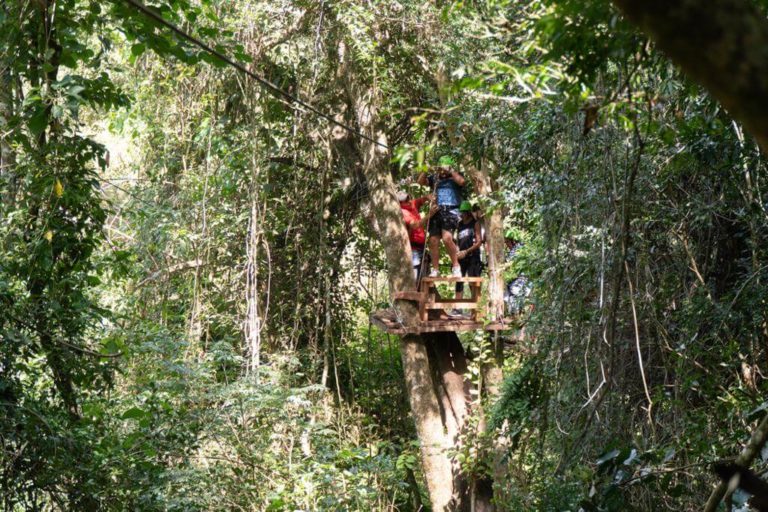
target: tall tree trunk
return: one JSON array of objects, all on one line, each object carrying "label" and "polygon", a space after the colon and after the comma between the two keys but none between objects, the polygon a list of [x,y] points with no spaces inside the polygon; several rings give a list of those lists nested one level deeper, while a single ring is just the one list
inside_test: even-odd
[{"label": "tall tree trunk", "polygon": [[[433,375],[435,369],[441,367],[433,360],[441,356],[431,356],[424,339],[417,335],[403,335],[401,339],[401,352],[406,388],[420,444],[422,466],[433,511],[461,510],[460,474],[448,455],[448,451],[453,445],[445,420],[445,409],[463,409],[463,400],[456,397],[457,386],[452,372],[438,370],[438,374],[445,374],[449,379],[437,382]],[[359,142],[361,168],[367,183],[377,231],[386,255],[389,285],[391,292],[414,289],[415,283],[410,262],[411,254],[407,231],[402,219],[402,212],[397,201],[389,163],[391,155],[385,147],[364,139]],[[339,77],[346,88],[350,107],[362,132],[385,146],[388,139],[377,122],[377,98],[374,92],[355,81],[347,56],[345,43],[338,46],[339,56]],[[397,300],[393,305],[404,325],[412,325],[418,322],[418,312],[414,304]],[[456,419],[451,431],[458,432],[462,426]],[[441,401],[437,389],[441,389],[449,396]],[[432,345],[438,347],[442,344],[438,342]]]},{"label": "tall tree trunk", "polygon": [[[501,320],[505,314],[503,268],[504,254],[503,219],[499,209],[495,209],[485,215],[486,238],[488,243],[488,304],[487,319],[493,321]],[[488,362],[482,365],[480,383],[474,410],[479,417],[477,429],[479,434],[484,432],[487,428],[482,402],[492,400],[498,396],[503,378],[502,370],[504,359],[502,340],[495,331],[486,338],[492,356]],[[490,197],[496,192],[487,161],[482,159],[479,166],[467,159],[464,163],[477,195]],[[493,479],[489,476],[482,476],[473,479],[470,492],[473,511],[493,511]],[[449,81],[442,66],[438,68],[435,79],[443,109],[449,104]],[[497,439],[494,443],[494,473],[497,477],[503,474],[502,460],[506,449],[506,439]],[[452,145],[458,146],[461,142],[454,118],[450,116],[444,116],[446,133]]]},{"label": "tall tree trunk", "polygon": [[[323,322],[322,335],[323,339],[322,350],[323,367],[321,377],[321,385],[326,388],[330,372],[331,358],[332,317],[331,310],[331,281],[330,276],[332,271],[329,264],[327,241],[327,229],[325,212],[328,181],[328,166],[324,166],[322,172],[321,191],[318,203],[318,214],[320,256],[319,260],[322,278],[322,287],[323,293],[322,312]],[[339,385],[337,380],[336,385],[338,393]]]},{"label": "tall tree trunk", "polygon": [[259,302],[258,279],[258,263],[261,228],[261,217],[259,209],[257,188],[255,184],[258,173],[254,165],[252,181],[248,230],[246,241],[246,253],[247,257],[246,272],[246,314],[244,322],[245,351],[248,357],[247,371],[257,383],[259,379],[259,374],[261,347],[261,336],[262,326]]},{"label": "tall tree trunk", "polygon": [[[454,449],[460,447],[462,434],[466,433],[466,420],[470,411],[472,385],[468,377],[468,365],[465,352],[457,335],[452,332],[443,332],[423,336],[427,344],[433,372],[433,380],[439,399],[441,417],[445,430],[446,441],[449,447]],[[468,475],[463,472],[458,460],[451,459],[451,464],[453,493],[452,497],[451,510],[470,510],[473,500],[471,496],[472,484]]]},{"label": "tall tree trunk", "polygon": [[744,124],[747,129],[757,140],[764,152],[768,151],[768,52],[768,20],[756,3],[748,0],[613,0],[627,17],[653,38],[660,48],[693,79],[708,89],[711,94],[725,106],[733,117]]}]

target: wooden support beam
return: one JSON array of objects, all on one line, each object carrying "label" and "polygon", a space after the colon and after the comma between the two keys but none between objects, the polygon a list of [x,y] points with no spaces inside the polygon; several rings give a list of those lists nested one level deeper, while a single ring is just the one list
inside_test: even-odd
[{"label": "wooden support beam", "polygon": [[443,283],[441,282],[452,283],[460,282],[469,283],[481,283],[485,280],[483,277],[460,277],[449,276],[445,277],[425,277],[421,279],[421,284],[429,284],[433,285],[437,283]]},{"label": "wooden support beam", "polygon": [[460,309],[476,309],[480,306],[478,303],[470,301],[466,301],[462,299],[441,299],[426,304],[426,309],[434,310],[435,309],[444,309],[450,307]]},{"label": "wooden support beam", "polygon": [[398,321],[394,311],[388,309],[376,312],[370,315],[371,323],[386,332],[399,335],[441,332],[459,332],[480,330],[491,331],[498,331],[511,330],[520,328],[516,317],[504,318],[501,322],[486,323],[466,318],[457,318],[423,321],[417,325],[408,327]]}]

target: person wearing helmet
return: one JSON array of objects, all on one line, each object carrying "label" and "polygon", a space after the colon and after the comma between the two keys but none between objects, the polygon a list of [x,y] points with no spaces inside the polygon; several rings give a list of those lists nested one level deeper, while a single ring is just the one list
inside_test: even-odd
[{"label": "person wearing helmet", "polygon": [[462,201],[462,195],[461,190],[465,183],[465,178],[452,168],[453,162],[449,157],[441,157],[435,173],[429,175],[425,174],[419,175],[418,184],[425,186],[429,186],[435,193],[438,210],[429,223],[429,249],[433,258],[434,266],[429,277],[437,277],[439,273],[439,244],[442,239],[452,264],[452,276],[461,277],[461,268],[457,257],[458,249],[453,238],[453,232],[457,227],[459,219],[459,213],[458,209]]},{"label": "person wearing helmet", "polygon": [[[459,208],[461,219],[457,228],[457,238],[459,250],[457,254],[460,266],[462,276],[473,277],[480,277],[482,268],[480,254],[480,248],[483,241],[480,223],[476,221],[472,213],[472,207],[469,201],[463,201]],[[458,282],[456,285],[456,299],[463,298],[464,283]]]}]

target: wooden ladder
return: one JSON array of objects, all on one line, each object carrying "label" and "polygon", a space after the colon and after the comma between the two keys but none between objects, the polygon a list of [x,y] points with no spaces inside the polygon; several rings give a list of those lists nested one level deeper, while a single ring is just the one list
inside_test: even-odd
[{"label": "wooden ladder", "polygon": [[[421,279],[418,291],[403,291],[394,293],[394,299],[408,300],[417,302],[419,310],[420,319],[423,323],[428,321],[428,314],[430,310],[437,310],[451,308],[472,310],[471,319],[477,323],[481,318],[479,311],[482,283],[484,279],[480,277],[451,277],[426,277]],[[437,290],[438,283],[457,283],[459,282],[466,283],[471,291],[471,298],[464,297],[461,299],[440,297]]]}]

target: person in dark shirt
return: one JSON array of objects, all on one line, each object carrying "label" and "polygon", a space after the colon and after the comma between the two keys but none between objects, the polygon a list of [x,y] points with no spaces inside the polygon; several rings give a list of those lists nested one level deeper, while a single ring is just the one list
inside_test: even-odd
[{"label": "person in dark shirt", "polygon": [[461,190],[465,183],[464,177],[447,165],[437,167],[437,171],[434,175],[421,174],[418,179],[419,184],[430,187],[435,193],[438,210],[429,223],[429,244],[430,254],[432,258],[433,266],[430,276],[436,278],[439,274],[439,243],[441,239],[445,245],[451,262],[453,276],[461,277],[461,268],[457,257],[458,249],[453,238],[453,232],[457,227],[459,219],[459,213],[458,209],[462,201]]},{"label": "person in dark shirt", "polygon": [[[460,266],[462,276],[473,277],[480,277],[482,268],[480,254],[480,248],[483,242],[481,230],[480,222],[476,221],[472,213],[472,207],[468,201],[464,201],[460,206],[461,219],[457,228],[458,251],[457,256]],[[456,299],[463,298],[464,283],[460,282],[456,284]]]}]

